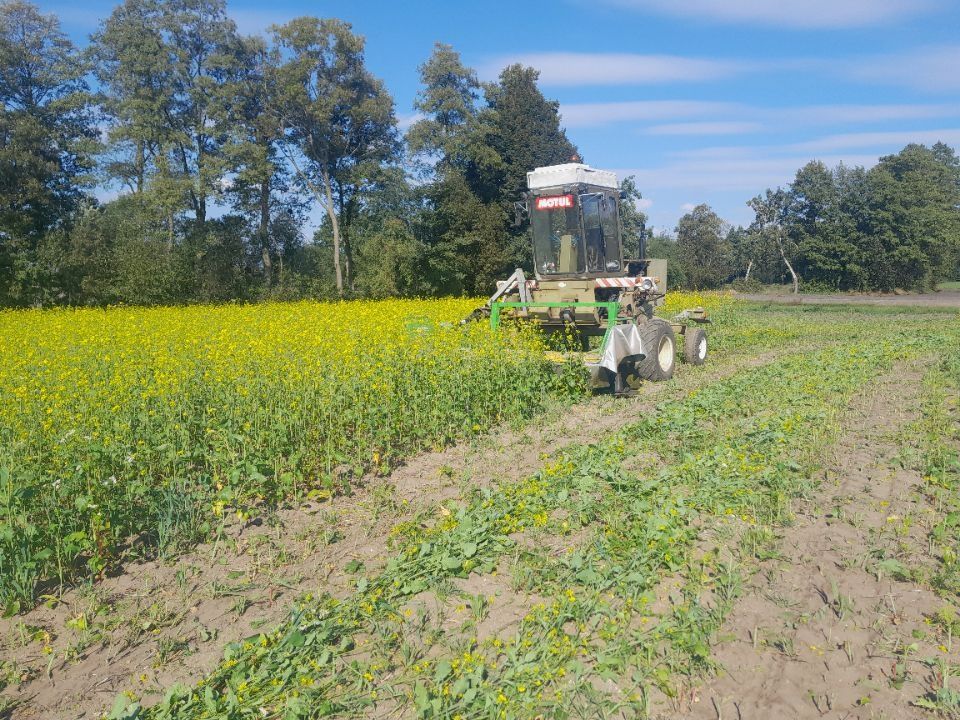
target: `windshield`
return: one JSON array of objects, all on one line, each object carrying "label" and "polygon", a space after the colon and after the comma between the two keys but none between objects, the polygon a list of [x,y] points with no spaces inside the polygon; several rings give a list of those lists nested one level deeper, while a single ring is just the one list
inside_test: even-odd
[{"label": "windshield", "polygon": [[610,272],[619,271],[621,267],[621,259],[619,237],[617,200],[611,195],[605,195],[601,201],[600,206],[605,249],[605,271]]},{"label": "windshield", "polygon": [[596,273],[603,271],[605,254],[603,232],[601,227],[600,208],[601,194],[597,193],[580,195],[586,246],[586,258],[587,272]]},{"label": "windshield", "polygon": [[534,260],[537,273],[541,275],[584,273],[585,262],[578,210],[573,195],[558,195],[556,196],[541,196],[534,199],[531,215],[531,219],[534,241]]}]

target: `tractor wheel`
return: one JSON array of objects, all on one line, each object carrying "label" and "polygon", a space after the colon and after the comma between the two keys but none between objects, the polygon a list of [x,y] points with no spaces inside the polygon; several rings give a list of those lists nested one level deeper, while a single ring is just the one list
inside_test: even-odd
[{"label": "tractor wheel", "polygon": [[701,328],[688,328],[684,336],[684,359],[687,364],[699,366],[704,364],[706,360],[708,352],[708,345],[706,332]]},{"label": "tractor wheel", "polygon": [[636,374],[640,379],[655,382],[671,379],[674,370],[676,354],[676,345],[674,331],[669,323],[659,318],[654,318],[638,326],[646,356],[636,363]]}]

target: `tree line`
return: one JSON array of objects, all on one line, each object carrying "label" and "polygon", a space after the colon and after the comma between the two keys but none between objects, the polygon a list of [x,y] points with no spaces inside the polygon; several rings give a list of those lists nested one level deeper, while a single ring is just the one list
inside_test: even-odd
[{"label": "tree line", "polygon": [[840,165],[832,170],[820,161],[812,161],[799,170],[788,187],[768,190],[748,201],[756,217],[749,227],[730,227],[706,205],[698,206],[680,218],[675,237],[656,236],[650,244],[650,254],[667,256],[673,261],[670,282],[676,286],[715,288],[732,281],[791,284],[796,292],[801,284],[810,289],[863,291],[903,289],[930,290],[944,280],[960,278],[960,160],[952,148],[939,141],[930,148],[910,143],[898,153],[883,157],[871,170]]},{"label": "tree line", "polygon": [[[557,103],[542,96],[534,69],[512,64],[493,82],[481,82],[452,47],[438,43],[421,67],[415,121],[402,132],[390,92],[365,65],[364,40],[343,20],[302,17],[271,28],[264,38],[240,35],[222,0],[127,0],[102,21],[83,49],[69,41],[56,18],[21,0],[0,5],[0,305],[105,304],[486,293],[516,266],[529,265],[529,231],[513,214],[529,169],[579,157],[561,125]],[[940,144],[931,149],[911,145],[869,171],[808,165],[791,186],[753,199],[757,220],[751,227],[731,229],[704,205],[680,219],[675,238],[652,238],[649,251],[675,259],[670,283],[708,288],[744,275],[769,282],[782,279],[787,268],[804,281],[847,287],[927,286],[956,270],[958,168],[954,151]],[[627,177],[621,207],[626,252],[635,257],[646,230],[637,186]],[[311,238],[302,233],[308,217],[318,211],[323,221]]]},{"label": "tree line", "polygon": [[[451,47],[439,43],[420,69],[423,85],[416,102],[417,120],[401,135],[391,94],[364,64],[364,40],[341,20],[302,17],[270,29],[267,38],[240,36],[222,0],[128,0],[114,9],[82,50],[69,42],[55,17],[19,0],[0,4],[0,305],[17,306],[56,304],[159,303],[245,299],[485,292],[501,274],[526,260],[525,229],[514,224],[513,207],[530,167],[567,161],[577,152],[559,125],[558,104],[543,97],[533,68],[508,66],[494,83],[482,83]],[[323,213],[321,227],[312,238],[303,237],[302,228],[314,208]]]}]

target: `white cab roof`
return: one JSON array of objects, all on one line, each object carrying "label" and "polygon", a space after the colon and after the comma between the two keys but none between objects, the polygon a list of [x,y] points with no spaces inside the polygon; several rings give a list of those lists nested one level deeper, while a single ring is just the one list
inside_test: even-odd
[{"label": "white cab roof", "polygon": [[537,168],[533,171],[527,173],[527,188],[531,190],[583,183],[614,189],[619,187],[616,174],[610,171],[598,170],[582,163],[568,163]]}]

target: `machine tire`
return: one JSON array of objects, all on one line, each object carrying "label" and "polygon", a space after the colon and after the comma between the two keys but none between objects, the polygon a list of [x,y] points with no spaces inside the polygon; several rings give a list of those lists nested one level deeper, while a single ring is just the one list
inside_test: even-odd
[{"label": "machine tire", "polygon": [[647,354],[644,359],[637,362],[635,367],[636,375],[642,380],[657,382],[672,379],[676,360],[676,343],[674,331],[669,323],[659,318],[654,318],[638,326],[643,346]]},{"label": "machine tire", "polygon": [[708,344],[706,332],[701,328],[687,328],[684,337],[684,359],[686,363],[691,365],[700,366],[704,364],[706,360],[708,352]]}]

